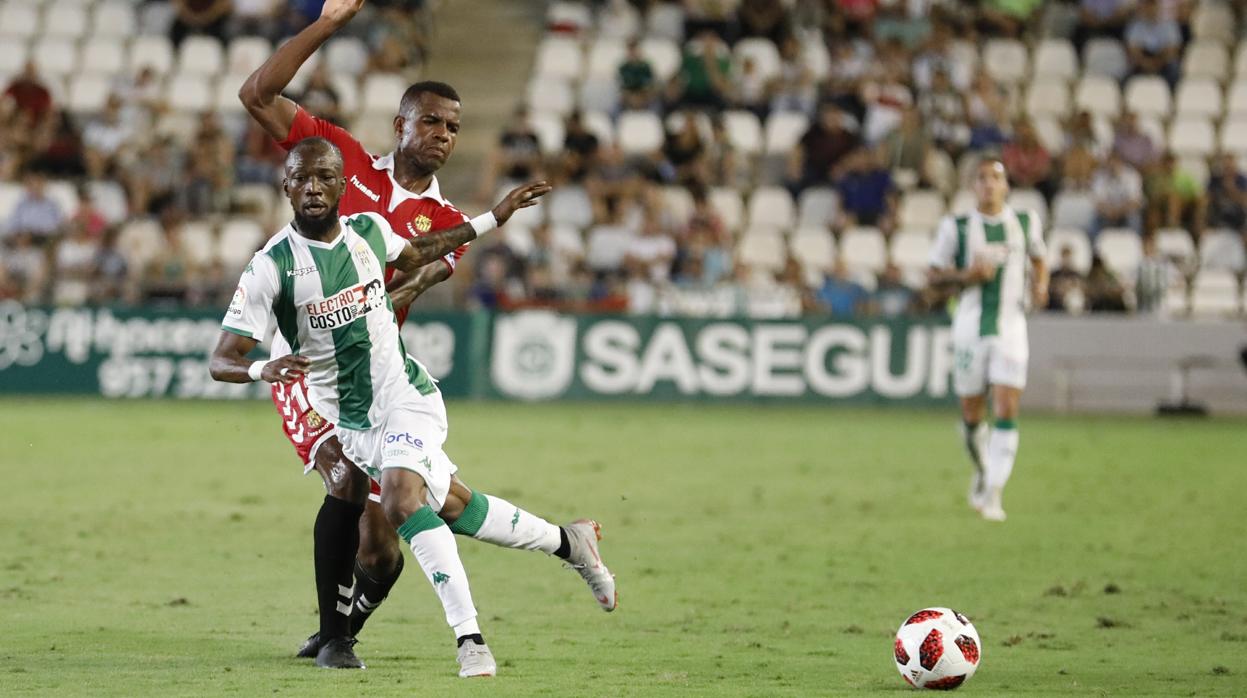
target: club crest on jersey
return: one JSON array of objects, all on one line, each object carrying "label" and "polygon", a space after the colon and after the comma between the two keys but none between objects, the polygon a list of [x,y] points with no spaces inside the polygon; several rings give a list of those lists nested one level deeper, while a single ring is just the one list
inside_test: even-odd
[{"label": "club crest on jersey", "polygon": [[331,330],[345,326],[359,317],[384,306],[386,297],[384,287],[380,279],[374,279],[368,282],[346,289],[329,298],[305,306],[309,327],[316,330]]},{"label": "club crest on jersey", "polygon": [[374,257],[369,247],[365,244],[361,242],[353,249],[353,253],[361,266],[365,269],[371,271],[375,269]]},{"label": "club crest on jersey", "polygon": [[229,316],[237,318],[242,317],[247,295],[243,286],[239,284],[233,296],[227,312]]},{"label": "club crest on jersey", "polygon": [[418,214],[412,219],[412,224],[416,230],[422,233],[426,233],[430,231],[432,223],[431,219],[427,216],[423,214]]},{"label": "club crest on jersey", "polygon": [[314,430],[320,428],[325,422],[324,418],[314,409],[310,408],[305,415],[305,420],[308,427]]}]

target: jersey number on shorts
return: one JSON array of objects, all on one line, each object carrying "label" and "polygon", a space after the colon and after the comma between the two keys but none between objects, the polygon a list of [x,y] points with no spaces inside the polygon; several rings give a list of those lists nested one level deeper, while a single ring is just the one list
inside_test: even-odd
[{"label": "jersey number on shorts", "polygon": [[[301,383],[296,382],[288,385],[277,383],[277,390],[278,398],[282,404],[282,413],[285,419],[286,429],[292,442],[297,443],[302,443],[305,437],[304,425],[301,416],[308,410],[308,403]],[[297,402],[297,410],[293,404]]]}]

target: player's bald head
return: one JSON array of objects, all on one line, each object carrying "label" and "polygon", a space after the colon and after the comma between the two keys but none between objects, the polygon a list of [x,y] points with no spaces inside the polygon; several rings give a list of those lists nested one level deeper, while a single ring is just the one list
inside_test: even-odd
[{"label": "player's bald head", "polygon": [[288,152],[285,162],[285,169],[288,175],[302,165],[309,166],[331,167],[341,175],[343,168],[343,157],[341,151],[332,143],[323,137],[310,137],[300,141]]}]

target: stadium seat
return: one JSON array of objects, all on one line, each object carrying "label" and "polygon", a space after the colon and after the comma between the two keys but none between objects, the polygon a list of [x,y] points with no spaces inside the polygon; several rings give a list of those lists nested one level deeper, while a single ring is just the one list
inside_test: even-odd
[{"label": "stadium seat", "polygon": [[221,227],[217,251],[217,255],[227,269],[240,269],[252,256],[254,252],[262,246],[266,238],[266,234],[259,224],[248,218],[233,218],[226,221]]},{"label": "stadium seat", "polygon": [[1033,118],[1038,116],[1051,115],[1062,119],[1070,113],[1070,100],[1069,89],[1064,80],[1052,78],[1040,78],[1032,82],[1027,90],[1025,103],[1026,113]]},{"label": "stadium seat", "polygon": [[369,57],[369,50],[366,44],[360,39],[348,36],[341,36],[329,40],[324,46],[325,58],[330,69],[336,73],[344,73],[355,76],[360,76],[364,74],[367,68]]},{"label": "stadium seat", "polygon": [[548,221],[552,224],[568,225],[578,228],[586,228],[593,224],[593,212],[592,203],[585,189],[577,185],[567,185],[556,188],[551,192],[546,201],[546,210]]},{"label": "stadium seat", "polygon": [[1205,158],[1211,155],[1216,147],[1216,136],[1211,122],[1207,118],[1186,116],[1175,119],[1170,128],[1168,136],[1168,149],[1179,156],[1189,156]]},{"label": "stadium seat", "polygon": [[1209,164],[1209,158],[1205,156],[1195,155],[1186,155],[1179,158],[1177,164],[1180,171],[1184,171],[1191,175],[1201,189],[1205,189],[1210,181],[1211,175],[1211,170]]},{"label": "stadium seat", "polygon": [[1063,152],[1066,146],[1066,132],[1061,120],[1055,114],[1029,114],[1036,131],[1038,138],[1042,145],[1051,152]]},{"label": "stadium seat", "polygon": [[87,188],[91,201],[110,225],[116,225],[126,220],[129,212],[129,206],[126,192],[118,182],[111,180],[97,180],[86,183]]},{"label": "stadium seat", "polygon": [[260,222],[267,227],[267,223],[271,218],[279,197],[284,200],[284,196],[277,193],[275,187],[269,184],[238,184],[231,189],[230,200],[232,210],[249,216]]},{"label": "stadium seat", "polygon": [[8,85],[7,76],[19,74],[23,69],[28,57],[27,43],[24,38],[0,36],[0,75],[7,77],[3,84]]},{"label": "stadium seat", "polygon": [[199,123],[196,115],[186,112],[174,110],[169,110],[158,117],[153,130],[157,136],[171,138],[182,147],[189,147],[197,131]]},{"label": "stadium seat", "polygon": [[628,229],[620,226],[608,226],[601,225],[591,228],[588,233],[586,248],[586,262],[591,269],[602,271],[613,271],[621,267],[633,235]]},{"label": "stadium seat", "polygon": [[836,256],[835,239],[830,230],[821,226],[809,226],[798,228],[789,239],[789,251],[802,267],[808,285],[821,284],[827,273],[831,270]]},{"label": "stadium seat", "polygon": [[727,187],[713,187],[708,193],[708,203],[719,216],[727,230],[732,231],[740,230],[744,222],[744,208],[740,194],[736,189]]},{"label": "stadium seat", "polygon": [[692,196],[688,189],[683,186],[663,186],[661,192],[663,199],[663,205],[668,214],[681,225],[686,224],[692,216],[695,206]]},{"label": "stadium seat", "polygon": [[1207,230],[1200,236],[1199,252],[1200,268],[1210,270],[1225,270],[1241,274],[1247,267],[1247,255],[1244,250],[1244,242],[1241,234],[1236,231],[1228,229]]},{"label": "stadium seat", "polygon": [[597,136],[600,145],[605,146],[611,145],[615,143],[615,130],[610,118],[607,114],[599,111],[588,111],[581,113],[582,121],[586,129]]},{"label": "stadium seat", "polygon": [[0,36],[28,39],[40,34],[40,18],[38,5],[33,3],[8,2],[0,6]]},{"label": "stadium seat", "polygon": [[983,47],[982,58],[983,65],[989,75],[997,82],[1008,85],[1012,85],[1020,82],[1026,78],[1029,64],[1029,55],[1025,44],[1015,39],[996,38],[987,40]]},{"label": "stadium seat", "polygon": [[748,224],[749,228],[762,227],[768,227],[783,230],[791,229],[796,222],[795,207],[791,194],[785,188],[774,186],[763,186],[755,189],[748,198]]},{"label": "stadium seat", "polygon": [[550,112],[565,116],[571,113],[575,107],[575,100],[571,85],[568,81],[549,77],[538,76],[529,82],[526,97],[529,110]]},{"label": "stadium seat", "polygon": [[126,63],[126,48],[123,40],[115,37],[93,37],[83,43],[80,60],[84,72],[88,71],[94,73],[116,75],[122,72]]},{"label": "stadium seat", "polygon": [[736,260],[752,269],[777,272],[783,269],[786,263],[787,248],[783,235],[773,227],[748,228],[741,237],[736,249]]},{"label": "stadium seat", "polygon": [[945,203],[943,195],[934,190],[921,189],[908,191],[903,193],[899,204],[898,217],[898,227],[903,228],[916,228],[928,230],[934,230],[945,212]]},{"label": "stadium seat", "polygon": [[664,3],[652,3],[648,11],[645,20],[646,29],[645,34],[678,43],[684,41],[684,9],[680,4]]},{"label": "stadium seat", "polygon": [[190,260],[193,264],[202,268],[210,265],[216,260],[217,245],[216,234],[211,224],[204,220],[190,220],[183,224],[180,230],[181,242]]},{"label": "stadium seat", "polygon": [[103,0],[95,6],[93,17],[93,28],[91,35],[96,37],[126,38],[136,34],[137,24],[133,3],[126,0]]},{"label": "stadium seat", "polygon": [[68,180],[54,179],[47,182],[45,192],[48,198],[52,200],[65,216],[70,216],[77,210],[78,199],[75,185]]},{"label": "stadium seat", "polygon": [[930,265],[932,238],[931,229],[925,228],[914,228],[906,229],[902,228],[893,234],[889,244],[890,261],[906,272],[925,271]]},{"label": "stadium seat", "polygon": [[1240,79],[1247,78],[1247,37],[1240,40],[1235,51],[1234,72],[1236,79]]},{"label": "stadium seat", "polygon": [[163,231],[157,222],[149,218],[138,218],[126,222],[119,231],[116,246],[126,260],[130,273],[135,275],[144,268],[148,262],[154,258],[164,244]]},{"label": "stadium seat", "polygon": [[72,39],[62,38],[42,38],[34,43],[31,58],[36,64],[41,75],[49,77],[63,78],[79,71],[78,50],[76,43]]},{"label": "stadium seat", "polygon": [[616,141],[624,152],[630,155],[636,155],[644,153],[651,153],[660,149],[666,136],[663,130],[662,123],[653,112],[643,111],[627,111],[619,115],[619,126],[616,135]]},{"label": "stadium seat", "polygon": [[174,110],[190,114],[196,114],[208,110],[215,101],[215,95],[205,76],[181,74],[169,79],[165,86],[165,98],[170,107]]},{"label": "stadium seat", "polygon": [[1086,74],[1079,82],[1075,92],[1075,105],[1080,109],[1085,110],[1095,115],[1114,117],[1121,111],[1121,93],[1117,82],[1113,78],[1096,74]]},{"label": "stadium seat", "polygon": [[1080,230],[1090,230],[1095,223],[1095,202],[1088,193],[1070,191],[1060,191],[1052,200],[1052,228],[1076,228]]},{"label": "stadium seat", "polygon": [[249,73],[227,74],[217,81],[214,93],[212,109],[221,114],[241,114],[245,112],[245,108],[238,96],[239,89],[248,77]]},{"label": "stadium seat", "polygon": [[826,79],[830,73],[831,67],[831,59],[826,43],[821,36],[815,34],[802,39],[802,63],[810,72],[812,79],[816,81],[821,81]]},{"label": "stadium seat", "polygon": [[848,268],[855,272],[868,272],[876,274],[883,270],[887,262],[887,246],[883,235],[877,228],[866,226],[848,228],[840,238],[839,253]]},{"label": "stadium seat", "polygon": [[536,81],[551,78],[566,81],[573,81],[579,78],[584,68],[584,56],[578,40],[564,36],[548,35],[538,44],[533,76]]},{"label": "stadium seat", "polygon": [[164,2],[149,2],[141,5],[138,16],[138,34],[145,36],[159,36],[164,37],[168,36],[176,16],[176,11],[172,3]]},{"label": "stadium seat", "polygon": [[680,66],[682,57],[679,47],[673,41],[653,36],[649,36],[641,41],[640,48],[642,54],[650,64],[656,80],[665,83],[674,75]]},{"label": "stadium seat", "polygon": [[371,73],[364,79],[361,96],[361,108],[366,112],[382,114],[392,117],[396,110],[408,86],[407,82],[401,75],[382,73]]},{"label": "stadium seat", "polygon": [[85,115],[97,113],[103,108],[108,97],[113,89],[109,80],[101,75],[93,72],[78,74],[72,77],[69,83],[67,107],[72,112],[78,115]]},{"label": "stadium seat", "polygon": [[579,229],[568,226],[555,225],[550,228],[550,246],[555,249],[571,253],[576,259],[583,259],[585,255],[585,245],[583,237]]},{"label": "stadium seat", "polygon": [[1213,270],[1200,270],[1195,276],[1191,290],[1191,312],[1192,316],[1213,317],[1221,317],[1240,313],[1240,288],[1237,276],[1227,270]]},{"label": "stadium seat", "polygon": [[613,113],[620,107],[620,94],[617,81],[614,77],[594,76],[589,76],[582,81],[578,89],[578,104],[582,112],[592,112]]},{"label": "stadium seat", "polygon": [[1194,242],[1189,232],[1181,228],[1163,228],[1156,231],[1157,250],[1163,255],[1174,259],[1181,266],[1185,268],[1193,265],[1198,259]]},{"label": "stadium seat", "polygon": [[1045,78],[1054,78],[1069,83],[1079,76],[1079,66],[1078,59],[1073,46],[1068,40],[1057,38],[1048,38],[1042,40],[1036,48],[1033,58],[1032,73],[1036,79]]},{"label": "stadium seat", "polygon": [[1166,314],[1173,316],[1186,316],[1190,310],[1188,289],[1185,280],[1181,276],[1175,275],[1169,282],[1162,301],[1162,307]]},{"label": "stadium seat", "polygon": [[173,68],[174,58],[172,43],[167,37],[143,35],[135,38],[131,44],[128,64],[130,73],[135,73],[143,67],[151,67],[156,74],[163,76],[169,74]]},{"label": "stadium seat", "polygon": [[23,187],[19,184],[14,182],[0,181],[0,219],[7,222],[10,218],[14,209],[24,196],[24,192]]},{"label": "stadium seat", "polygon": [[1211,78],[1205,77],[1189,77],[1179,83],[1176,95],[1175,106],[1176,116],[1180,118],[1185,115],[1206,117],[1214,120],[1219,119],[1223,111],[1221,84]]},{"label": "stadium seat", "polygon": [[615,2],[602,6],[597,16],[598,25],[597,36],[626,39],[638,36],[641,29],[641,19],[640,12],[630,4],[625,2]]},{"label": "stadium seat", "polygon": [[809,120],[804,114],[797,112],[774,112],[768,118],[765,125],[765,153],[773,155],[787,155],[798,143],[809,127]]},{"label": "stadium seat", "polygon": [[1106,266],[1116,274],[1121,281],[1133,284],[1142,255],[1140,235],[1131,229],[1119,228],[1111,228],[1102,231],[1096,241],[1096,249]]},{"label": "stadium seat", "polygon": [[512,224],[506,226],[501,230],[503,242],[513,255],[522,259],[528,257],[536,247],[532,229],[526,226]]},{"label": "stadium seat", "polygon": [[178,72],[183,75],[191,74],[209,76],[219,75],[224,68],[224,49],[218,40],[209,36],[197,36],[193,35],[185,38],[178,51]]},{"label": "stadium seat", "polygon": [[1233,12],[1228,5],[1208,0],[1203,0],[1196,8],[1191,18],[1191,34],[1197,40],[1210,40],[1226,45],[1234,44],[1237,23]]},{"label": "stadium seat", "polygon": [[1074,228],[1055,228],[1049,232],[1047,240],[1048,259],[1050,268],[1054,268],[1060,259],[1061,251],[1068,246],[1071,250],[1072,258],[1074,266],[1079,272],[1084,274],[1090,269],[1092,256],[1092,248],[1087,234],[1083,230]]},{"label": "stadium seat", "polygon": [[839,217],[839,198],[837,192],[829,187],[811,187],[802,191],[798,198],[798,224],[799,228],[814,227],[832,227],[837,224]]},{"label": "stadium seat", "polygon": [[546,12],[546,27],[552,31],[566,33],[577,33],[589,31],[593,28],[593,18],[590,8],[582,3],[576,2],[559,1],[551,3]]},{"label": "stadium seat", "polygon": [[64,38],[74,40],[81,38],[86,34],[89,25],[88,6],[76,0],[59,0],[48,4],[44,10],[43,23],[43,33],[47,36]]},{"label": "stadium seat", "polygon": [[723,113],[722,118],[728,141],[734,149],[746,155],[755,155],[762,151],[762,126],[757,116],[751,112],[742,110],[731,110]]},{"label": "stadium seat", "polygon": [[1008,205],[1018,211],[1033,211],[1039,216],[1042,225],[1048,226],[1049,214],[1046,198],[1038,190],[1025,188],[1018,188],[1010,191],[1007,200]]},{"label": "stadium seat", "polygon": [[557,113],[546,111],[530,111],[528,118],[528,124],[537,135],[540,147],[543,153],[549,155],[557,154],[563,152],[565,141],[565,129],[563,117]]},{"label": "stadium seat", "polygon": [[588,52],[586,72],[586,77],[608,77],[614,81],[617,77],[618,67],[626,58],[626,43],[618,39],[597,38],[589,47]]},{"label": "stadium seat", "polygon": [[737,42],[734,49],[735,64],[740,71],[746,59],[751,59],[760,80],[769,81],[779,76],[781,68],[781,59],[777,48],[774,42],[766,38],[745,38]]},{"label": "stadium seat", "polygon": [[1126,82],[1124,93],[1125,106],[1128,111],[1132,111],[1141,116],[1153,116],[1163,119],[1167,118],[1172,109],[1171,98],[1169,87],[1163,78],[1152,75],[1139,75],[1131,78]]},{"label": "stadium seat", "polygon": [[1227,96],[1225,110],[1228,116],[1240,116],[1247,117],[1247,72],[1230,85]]},{"label": "stadium seat", "polygon": [[1100,37],[1089,40],[1083,47],[1083,61],[1084,77],[1092,75],[1109,78],[1115,81],[1125,78],[1130,70],[1130,64],[1124,47],[1118,39]]},{"label": "stadium seat", "polygon": [[974,192],[970,189],[959,189],[953,196],[949,207],[948,212],[955,215],[964,215],[974,211],[977,206],[977,198]]},{"label": "stadium seat", "polygon": [[1225,45],[1217,42],[1203,41],[1195,41],[1187,44],[1182,65],[1182,71],[1184,78],[1200,77],[1214,80],[1223,83],[1230,74],[1229,55]]},{"label": "stadium seat", "polygon": [[273,48],[269,41],[261,37],[249,36],[242,36],[234,39],[228,45],[225,69],[227,73],[247,76],[260,67],[269,57],[273,53]]}]

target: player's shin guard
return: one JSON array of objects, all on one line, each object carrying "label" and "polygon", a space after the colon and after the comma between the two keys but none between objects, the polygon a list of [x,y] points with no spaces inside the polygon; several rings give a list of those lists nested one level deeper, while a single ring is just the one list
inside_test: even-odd
[{"label": "player's shin guard", "polygon": [[363,512],[363,507],[327,494],[314,524],[314,562],[320,624],[320,637],[322,642],[329,639],[348,636],[350,632],[350,615],[352,607],[353,583],[352,570],[359,543],[359,520]]},{"label": "player's shin guard", "polygon": [[399,557],[393,569],[385,573],[365,570],[356,560],[355,567],[355,587],[354,605],[350,620],[351,635],[358,635],[365,623],[386,598],[401,574],[404,564],[403,558]]},{"label": "player's shin guard", "polygon": [[449,528],[453,532],[504,547],[529,550],[538,550],[552,555],[560,548],[561,536],[559,527],[500,498],[474,491],[471,498],[460,516]]},{"label": "player's shin guard", "polygon": [[1009,419],[997,420],[989,438],[987,468],[987,485],[990,490],[998,490],[1003,489],[1009,478],[1014,464],[1019,442],[1019,433],[1013,420]]},{"label": "player's shin guard", "polygon": [[418,563],[435,590],[443,606],[448,624],[455,629],[457,636],[479,632],[475,627],[476,610],[472,600],[466,572],[459,557],[454,535],[441,519],[426,505],[411,515],[398,529],[398,533],[409,544]]}]

